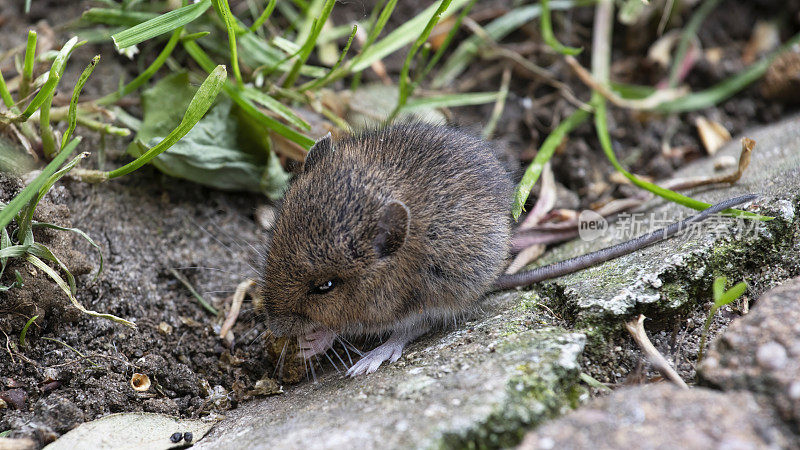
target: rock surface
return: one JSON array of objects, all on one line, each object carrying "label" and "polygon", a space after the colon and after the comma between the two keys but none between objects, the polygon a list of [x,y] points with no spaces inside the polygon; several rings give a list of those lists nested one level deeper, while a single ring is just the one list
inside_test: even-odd
[{"label": "rock surface", "polygon": [[774,416],[773,412],[760,406],[751,394],[745,392],[726,394],[702,388],[681,389],[669,384],[658,384],[619,389],[608,397],[596,400],[574,412],[541,427],[526,437],[519,448],[524,450],[541,449],[581,448],[604,449],[636,448],[657,449],[767,449],[790,448],[800,443]]},{"label": "rock surface", "polygon": [[[748,280],[750,294],[758,294],[774,286],[784,279],[800,274],[800,229],[798,180],[800,176],[800,128],[796,117],[744,135],[756,141],[750,165],[736,185],[699,188],[686,194],[694,198],[710,203],[749,193],[756,193],[762,196],[753,202],[751,209],[762,214],[774,216],[776,220],[759,222],[722,218],[709,220],[679,236],[593,268],[546,283],[544,291],[571,313],[578,324],[602,326],[640,311],[649,317],[669,315],[695,307],[698,297],[707,297],[714,275],[725,274],[729,279]],[[587,253],[665,226],[675,220],[693,214],[692,210],[657,198],[648,203],[653,207],[637,213],[623,215],[609,229],[622,236],[607,233],[593,241],[575,240],[549,255],[547,262],[560,260],[573,255]],[[713,157],[701,160],[676,173],[676,178],[697,178],[718,175],[713,168],[715,159],[733,156],[738,157],[741,150],[740,140],[734,138]]]},{"label": "rock surface", "polygon": [[350,380],[330,371],[315,383],[305,383],[280,396],[258,400],[236,408],[196,448],[401,448],[435,446],[462,447],[469,445],[488,446],[508,446],[518,443],[525,427],[559,415],[576,405],[584,390],[578,386],[580,367],[578,361],[584,345],[583,335],[556,328],[529,330],[525,325],[526,308],[516,307],[520,296],[505,294],[494,298],[498,302],[491,316],[442,335],[433,336],[411,345],[403,359],[369,376]]},{"label": "rock surface", "polygon": [[800,426],[800,278],[796,278],[761,296],[756,305],[747,316],[735,321],[714,344],[698,370],[703,383],[725,390],[747,390],[765,396],[779,411],[783,419]]}]

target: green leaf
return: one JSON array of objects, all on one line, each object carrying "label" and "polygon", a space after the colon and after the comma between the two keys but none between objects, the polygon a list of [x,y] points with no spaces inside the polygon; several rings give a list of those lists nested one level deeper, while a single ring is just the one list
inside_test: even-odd
[{"label": "green leaf", "polygon": [[123,31],[113,35],[112,39],[118,49],[126,48],[152,38],[171,31],[193,21],[201,16],[211,5],[211,0],[202,0],[197,3],[185,6],[161,15]]},{"label": "green leaf", "polygon": [[280,163],[280,161],[274,151],[270,151],[267,164],[262,177],[261,184],[261,189],[267,197],[274,201],[280,199],[283,195],[289,183],[291,175],[284,170]]},{"label": "green leaf", "polygon": [[716,277],[713,283],[713,297],[715,301],[722,297],[725,291],[725,287],[728,279],[724,276],[719,276],[721,277]]},{"label": "green leaf", "polygon": [[719,308],[728,304],[732,302],[744,294],[744,293],[747,288],[747,284],[744,282],[740,282],[727,291],[721,296],[715,300],[714,305],[715,308]]},{"label": "green leaf", "polygon": [[[240,128],[239,119],[232,112],[232,102],[225,98],[217,104],[189,133],[167,150],[151,161],[159,170],[171,176],[187,179],[197,183],[225,190],[239,190],[260,192],[261,175],[266,164],[266,150],[261,142],[252,141]],[[145,115],[145,123],[149,119]]]},{"label": "green leaf", "polygon": [[[153,160],[152,164],[166,174],[221,189],[260,192],[266,189],[265,184],[269,186],[268,192],[281,192],[285,182],[282,178],[285,174],[282,168],[270,171],[269,149],[267,143],[267,130],[237,107],[233,106],[229,99],[223,97],[195,127],[173,146]],[[142,93],[142,104],[144,112],[144,119],[136,141],[155,145],[174,127],[179,118],[168,110],[181,108],[194,94],[187,74],[179,73],[168,77]],[[135,156],[140,156],[146,152],[137,145],[131,145],[128,151]],[[262,177],[267,171],[273,179],[265,182]]]},{"label": "green leaf", "polygon": [[[191,100],[179,125],[172,130],[162,141],[132,162],[106,174],[108,178],[114,178],[125,175],[137,169],[168,149],[183,137],[196,125],[209,109],[227,80],[226,68],[220,65],[215,68],[204,81]],[[171,104],[169,108],[175,108]]]}]

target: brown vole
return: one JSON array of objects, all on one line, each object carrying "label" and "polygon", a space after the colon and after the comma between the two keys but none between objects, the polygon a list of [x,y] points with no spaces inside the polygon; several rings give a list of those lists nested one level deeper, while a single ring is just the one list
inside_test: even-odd
[{"label": "brown vole", "polygon": [[[509,211],[512,188],[510,177],[490,144],[455,128],[418,124],[405,124],[356,134],[333,143],[330,134],[316,142],[307,155],[302,169],[287,191],[267,247],[261,283],[261,311],[266,315],[269,328],[277,336],[297,336],[306,358],[326,351],[338,335],[390,335],[387,341],[368,353],[347,371],[350,376],[373,372],[385,361],[397,361],[405,345],[438,325],[476,307],[481,296],[493,287],[509,288],[563,275],[630,252],[671,235],[663,231],[606,250],[520,274],[500,277],[508,256],[511,228]],[[740,197],[698,215],[695,220],[747,200]],[[680,230],[688,221],[672,225]]]}]

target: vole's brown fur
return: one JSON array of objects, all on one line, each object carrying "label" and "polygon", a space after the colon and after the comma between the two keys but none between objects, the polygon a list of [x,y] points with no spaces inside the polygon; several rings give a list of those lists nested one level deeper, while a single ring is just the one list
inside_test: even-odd
[{"label": "vole's brown fur", "polygon": [[[406,124],[361,133],[332,143],[329,137],[321,139],[310,151],[302,169],[286,193],[268,247],[262,282],[263,308],[271,330],[278,335],[300,336],[313,341],[315,335],[326,349],[335,334],[353,335],[393,333],[396,343],[403,340],[390,356],[380,356],[357,373],[373,371],[384,359],[397,359],[404,344],[428,330],[431,325],[474,307],[479,297],[488,290],[501,272],[508,253],[511,232],[509,210],[512,185],[508,174],[489,144],[458,129],[420,124]],[[334,288],[321,292],[316,288],[332,280]],[[314,354],[322,349],[312,346]]]},{"label": "vole's brown fur", "polygon": [[277,335],[297,336],[306,357],[326,351],[338,335],[391,333],[387,341],[368,353],[347,371],[351,375],[374,372],[382,362],[398,360],[405,345],[434,326],[474,307],[480,296],[491,288],[507,289],[565,275],[626,254],[667,238],[716,213],[757,198],[755,193],[727,199],[668,227],[607,248],[522,273],[498,277],[508,253],[510,235],[509,206],[511,187],[509,176],[490,145],[462,131],[446,127],[412,124],[364,132],[333,144],[329,135],[317,142],[308,153],[303,168],[287,192],[268,249],[261,286],[263,301],[259,307],[267,315],[269,327]]}]

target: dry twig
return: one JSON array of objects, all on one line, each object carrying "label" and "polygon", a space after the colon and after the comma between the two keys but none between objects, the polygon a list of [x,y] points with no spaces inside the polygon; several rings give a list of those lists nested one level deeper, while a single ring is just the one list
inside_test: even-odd
[{"label": "dry twig", "polygon": [[643,326],[643,322],[646,316],[640,314],[637,318],[625,323],[626,328],[647,358],[663,376],[682,388],[689,388],[672,367],[666,359],[652,344],[647,335]]}]

